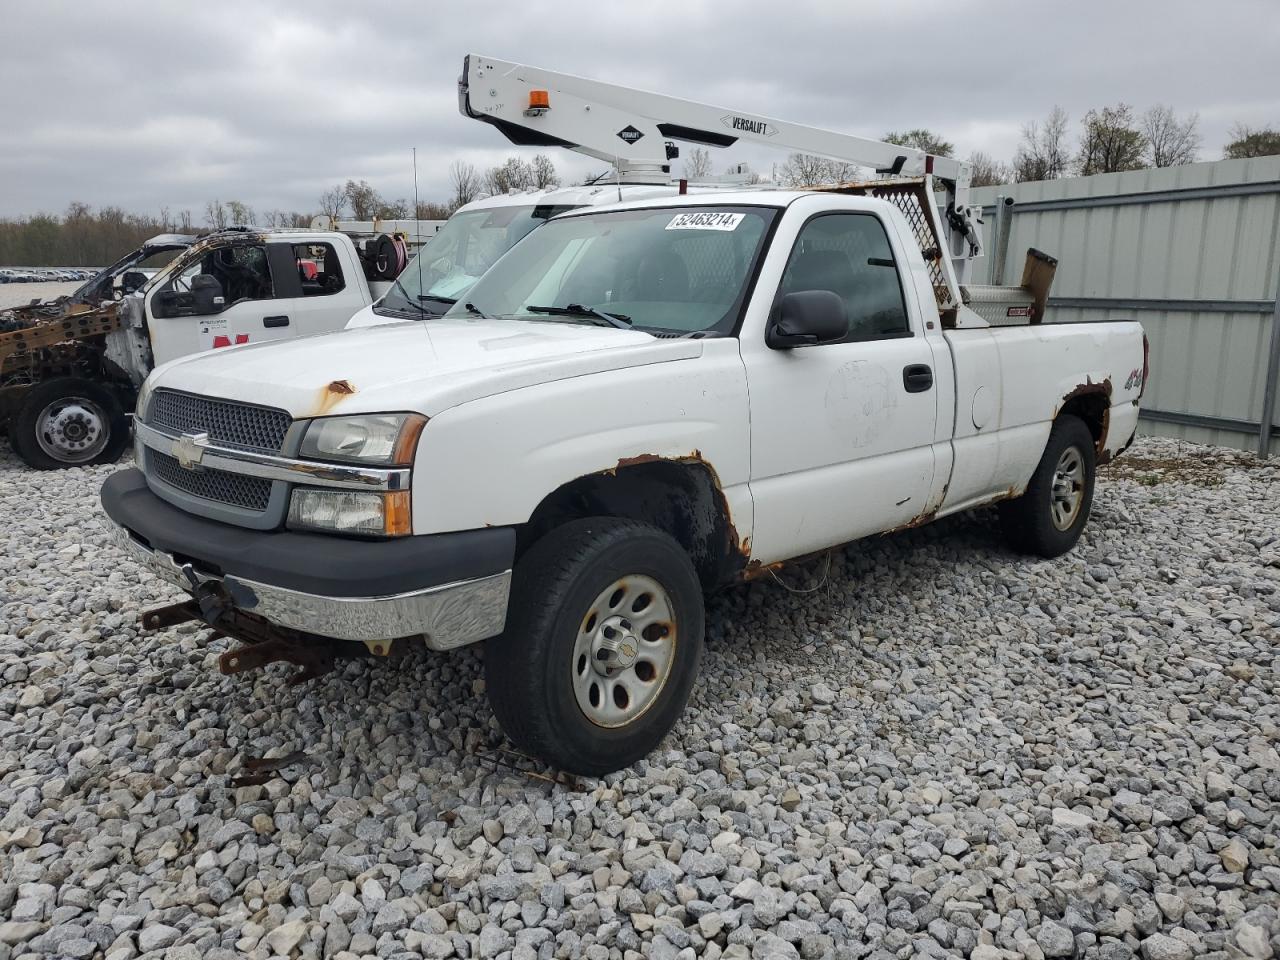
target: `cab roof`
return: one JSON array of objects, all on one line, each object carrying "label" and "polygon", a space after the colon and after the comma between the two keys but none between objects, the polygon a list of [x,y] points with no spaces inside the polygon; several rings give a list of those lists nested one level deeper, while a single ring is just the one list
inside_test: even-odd
[{"label": "cab roof", "polygon": [[713,192],[678,195],[669,194],[610,203],[564,213],[562,217],[615,210],[686,206],[760,206],[784,208],[799,198],[814,195],[815,191],[742,190],[729,192]]}]

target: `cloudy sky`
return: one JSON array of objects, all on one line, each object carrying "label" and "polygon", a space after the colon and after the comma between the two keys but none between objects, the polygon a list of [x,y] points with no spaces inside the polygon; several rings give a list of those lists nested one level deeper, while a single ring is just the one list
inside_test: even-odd
[{"label": "cloudy sky", "polygon": [[[529,63],[786,119],[877,137],[891,129],[925,125],[955,142],[961,155],[979,149],[1005,160],[1015,151],[1021,126],[1061,103],[1076,124],[1087,108],[1126,101],[1140,110],[1158,102],[1200,115],[1204,159],[1218,158],[1232,124],[1280,125],[1280,0],[1220,0],[1208,8],[1199,0],[850,0],[716,3],[680,0],[452,4],[389,0],[364,5],[351,0],[176,2],[172,0],[0,0],[0,217],[63,210],[71,199],[147,212],[190,209],[198,224],[208,198],[238,199],[258,209],[315,210],[322,190],[347,178],[366,179],[388,197],[412,197],[411,148],[417,146],[422,199],[445,195],[448,163],[459,156],[484,167],[515,151],[493,129],[458,115],[455,83],[466,52]],[[600,166],[560,152],[553,159],[570,177]],[[722,151],[717,164],[744,159],[765,170],[773,156]]]}]

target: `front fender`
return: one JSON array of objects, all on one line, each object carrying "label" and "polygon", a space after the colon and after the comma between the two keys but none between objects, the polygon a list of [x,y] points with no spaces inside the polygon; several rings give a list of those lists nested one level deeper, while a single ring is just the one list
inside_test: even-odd
[{"label": "front fender", "polygon": [[415,535],[526,523],[541,501],[562,486],[584,476],[609,471],[648,459],[699,460],[715,471],[739,535],[750,536],[748,400],[745,373],[735,340],[708,341],[701,357],[610,371],[522,388],[455,406],[434,417],[423,431],[414,468],[412,503]]}]

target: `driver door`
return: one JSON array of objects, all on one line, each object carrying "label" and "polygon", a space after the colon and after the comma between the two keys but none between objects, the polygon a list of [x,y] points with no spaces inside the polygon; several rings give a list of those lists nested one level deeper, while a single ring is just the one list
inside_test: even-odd
[{"label": "driver door", "polygon": [[267,244],[234,242],[201,251],[198,258],[181,268],[171,280],[154,288],[146,302],[155,365],[190,354],[240,344],[273,340],[293,335],[291,326],[280,318],[287,318],[287,311],[277,311],[275,276]]}]

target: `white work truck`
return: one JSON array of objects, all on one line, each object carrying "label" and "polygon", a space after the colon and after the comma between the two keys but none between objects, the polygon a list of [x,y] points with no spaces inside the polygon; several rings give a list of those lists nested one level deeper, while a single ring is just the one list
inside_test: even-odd
[{"label": "white work truck", "polygon": [[[0,312],[0,427],[6,426],[14,449],[29,465],[43,469],[111,462],[128,446],[128,419],[138,388],[154,366],[195,352],[341,330],[352,317],[384,293],[409,258],[416,236],[433,232],[439,221],[391,221],[364,225],[374,231],[227,229],[202,237],[168,235],[155,238],[81,287],[72,297]],[[155,270],[147,268],[166,256],[174,259]]]},{"label": "white work truck", "polygon": [[[783,562],[985,504],[998,503],[1002,528],[1014,548],[1053,558],[1075,545],[1090,514],[1095,469],[1132,442],[1147,374],[1146,340],[1136,322],[1044,323],[1055,260],[1030,250],[1019,287],[981,287],[970,281],[982,249],[980,210],[968,204],[969,167],[948,157],[502,61],[469,55],[458,87],[461,111],[523,144],[563,146],[616,164],[620,182],[659,184],[656,196],[570,210],[484,249],[504,252],[476,282],[464,249],[443,244],[402,278],[402,307],[389,293],[373,323],[422,317],[415,301],[445,316],[189,357],[158,368],[140,392],[135,429],[136,468],[110,477],[101,496],[124,550],[191,598],[143,615],[148,629],[197,618],[246,643],[220,656],[228,674],[284,659],[314,677],[354,651],[381,656],[406,641],[441,651],[484,640],[487,692],[500,723],[517,745],[567,770],[594,775],[626,766],[650,751],[682,713],[701,658],[704,591],[769,573]],[[750,140],[873,167],[877,177],[820,191],[671,195],[668,137],[719,147]]]},{"label": "white work truck", "polygon": [[927,180],[895,186],[882,180],[843,192],[771,192],[655,199],[568,212],[541,225],[502,257],[444,317],[187,357],[155,370],[137,403],[136,467],[112,475],[101,496],[126,552],[194,598],[147,616],[150,627],[198,617],[250,643],[222,655],[226,672],[284,658],[319,673],[334,649],[386,654],[395,640],[442,651],[485,640],[486,689],[498,718],[514,743],[561,768],[593,775],[624,767],[652,750],[679,717],[697,673],[703,637],[703,591],[767,572],[786,560],[997,501],[1004,530],[1015,548],[1051,558],[1073,547],[1089,516],[1096,466],[1118,455],[1133,440],[1147,367],[1138,323],[1040,324],[1044,303],[1000,311],[1000,326],[985,321],[940,279],[938,250],[918,229],[932,189]]}]

